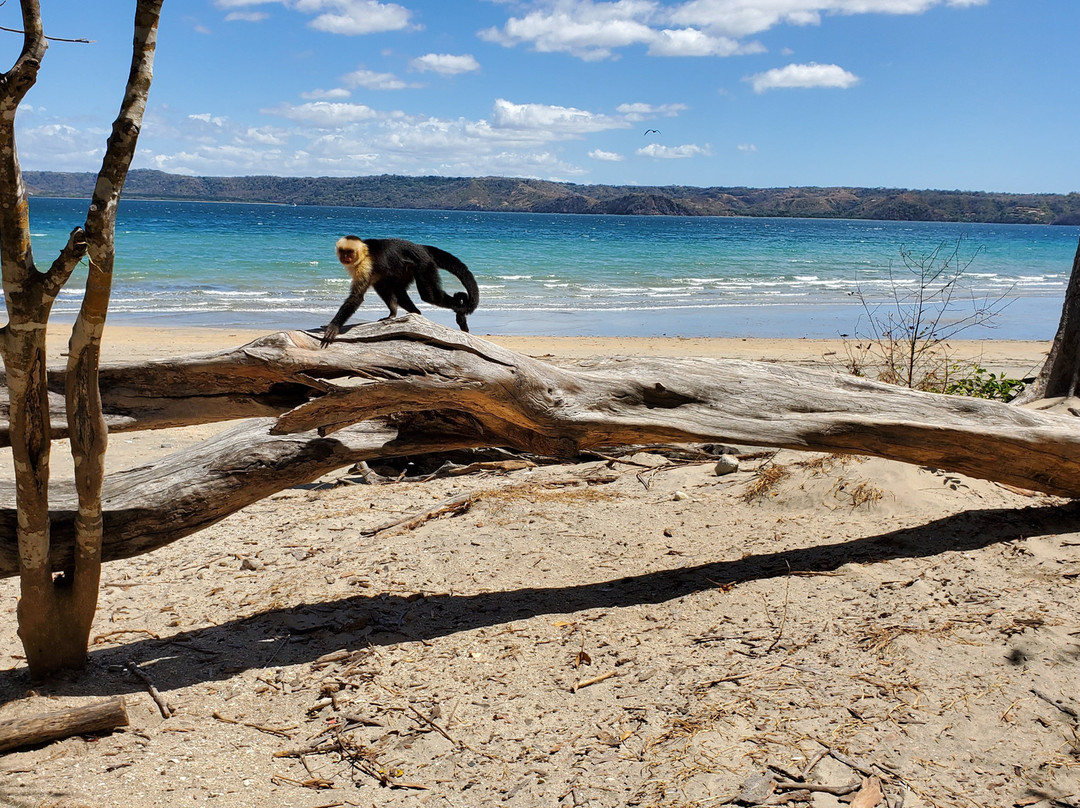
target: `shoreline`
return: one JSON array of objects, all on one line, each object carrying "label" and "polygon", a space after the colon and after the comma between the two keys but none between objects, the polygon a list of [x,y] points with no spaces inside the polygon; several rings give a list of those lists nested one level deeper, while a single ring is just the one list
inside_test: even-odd
[{"label": "shoreline", "polygon": [[[858,301],[816,301],[808,302],[675,306],[647,309],[564,309],[558,308],[482,309],[469,318],[473,333],[532,338],[644,338],[809,339],[828,340],[862,336],[886,326],[869,318],[886,315],[875,306],[871,313]],[[321,328],[337,309],[335,304],[325,308],[295,309],[287,307],[277,310],[133,312],[120,309],[109,314],[109,325],[176,332],[188,328],[264,332]],[[942,319],[940,326],[945,333],[955,331],[959,341],[1051,341],[1060,322],[1062,300],[1057,295],[1012,298],[981,325],[962,325],[963,311]],[[428,305],[423,312],[426,318],[450,328],[456,328],[453,312]],[[374,304],[356,314],[352,324],[377,321],[386,310]],[[78,311],[55,311],[51,322],[58,327],[70,327]]]},{"label": "shoreline", "polygon": [[[791,363],[843,370],[847,347],[854,346],[855,340],[775,337],[696,337],[668,336],[659,337],[567,336],[562,335],[528,336],[505,334],[473,333],[478,337],[525,355],[557,361],[573,361],[599,356],[696,357]],[[106,324],[102,347],[102,363],[152,360],[232,349],[277,331],[294,329],[255,329],[196,326],[162,329],[157,327]],[[988,370],[1018,378],[1031,375],[1039,370],[1051,345],[1051,340],[986,340],[952,340],[948,342],[952,355],[960,362],[977,361]],[[65,329],[54,329],[48,352],[50,364],[62,363],[67,344]]]}]

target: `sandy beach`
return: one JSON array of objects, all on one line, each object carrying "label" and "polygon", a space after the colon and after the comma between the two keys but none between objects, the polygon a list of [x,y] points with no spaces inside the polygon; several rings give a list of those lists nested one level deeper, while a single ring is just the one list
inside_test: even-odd
[{"label": "sandy beach", "polygon": [[[675,337],[627,337],[509,336],[479,332],[479,336],[526,355],[570,359],[615,355],[642,356],[697,356],[768,361],[789,361],[830,366],[843,351],[844,340],[838,339],[685,338]],[[261,330],[213,328],[209,327],[159,328],[108,324],[103,343],[103,361],[141,360],[216,351],[241,345],[269,333]],[[1039,367],[1049,347],[1049,341],[996,340],[958,341],[950,342],[957,358],[982,360],[988,369],[1022,376]],[[50,345],[50,361],[61,361],[61,353],[66,350],[66,327],[60,326]]]},{"label": "sandy beach", "polygon": [[[838,808],[859,793],[862,806],[1059,806],[1080,804],[1080,535],[1075,504],[959,475],[877,459],[733,447],[740,469],[718,476],[716,457],[659,449],[602,460],[368,484],[344,468],[309,486],[282,491],[198,534],[143,556],[106,565],[88,669],[63,681],[31,686],[14,624],[18,582],[1,581],[5,618],[0,632],[0,722],[124,694],[132,726],[100,737],[77,737],[0,757],[0,804],[38,808],[210,806],[655,806],[784,805]],[[842,340],[531,338],[480,335],[513,350],[562,364],[601,355],[712,356],[843,369]],[[107,361],[140,360],[234,348],[265,333],[213,328],[151,329],[109,325],[103,349]],[[1039,368],[1048,343],[990,341],[953,344],[953,356],[1011,376],[1027,376]],[[218,430],[219,426],[112,436],[109,469],[148,463]],[[450,515],[387,528],[457,496],[469,506]],[[168,719],[128,663],[143,669],[169,705]],[[52,461],[57,477],[71,475],[60,441]],[[55,338],[49,356],[60,362],[64,338]]]}]

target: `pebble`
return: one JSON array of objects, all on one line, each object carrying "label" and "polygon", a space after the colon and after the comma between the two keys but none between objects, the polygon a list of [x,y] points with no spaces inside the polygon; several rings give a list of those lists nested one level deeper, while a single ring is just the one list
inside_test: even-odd
[{"label": "pebble", "polygon": [[723,476],[735,472],[739,470],[739,462],[737,458],[731,455],[720,455],[717,461],[714,471],[716,476]]}]

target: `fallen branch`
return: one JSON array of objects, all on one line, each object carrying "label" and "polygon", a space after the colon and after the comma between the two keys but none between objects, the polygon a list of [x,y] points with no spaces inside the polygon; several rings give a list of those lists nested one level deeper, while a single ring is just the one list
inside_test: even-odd
[{"label": "fallen branch", "polygon": [[[594,362],[588,370],[568,370],[513,353],[490,342],[411,316],[352,328],[327,349],[320,349],[318,335],[294,331],[269,335],[240,348],[206,356],[106,367],[101,372],[101,400],[112,432],[262,417],[149,466],[109,476],[103,488],[105,561],[144,553],[204,528],[270,494],[364,460],[483,447],[509,447],[547,457],[575,457],[586,451],[637,444],[707,441],[887,457],[1065,497],[1080,497],[1080,434],[1072,418],[982,400],[916,392],[837,373],[735,360],[637,358]],[[50,564],[58,572],[73,567],[74,496],[59,490],[52,495]],[[0,488],[0,578],[17,571],[14,491]],[[64,435],[63,403],[57,394],[51,403],[54,434]],[[50,374],[50,388],[61,390],[65,375]],[[8,441],[7,425],[0,420],[0,445]],[[7,413],[0,387],[0,419]]]},{"label": "fallen branch", "polygon": [[384,535],[395,529],[406,530],[411,530],[433,519],[439,518],[445,515],[457,515],[467,512],[478,496],[476,492],[455,496],[442,501],[433,506],[418,513],[390,521],[374,528],[361,530],[360,535],[367,536]]},{"label": "fallen branch", "polygon": [[110,731],[119,727],[127,726],[129,722],[123,697],[116,697],[98,703],[22,718],[0,722],[0,754],[20,748],[41,745],[73,736]]},{"label": "fallen branch", "polygon": [[297,726],[283,727],[278,728],[235,719],[222,715],[218,710],[212,713],[213,718],[224,723],[247,727],[268,734],[287,739],[293,738],[289,733],[298,728]]},{"label": "fallen branch", "polygon": [[157,688],[151,677],[144,671],[133,661],[128,661],[126,666],[129,671],[143,681],[146,686],[149,693],[159,709],[160,713],[164,719],[169,719],[173,714],[173,708],[168,703],[164,697]]}]

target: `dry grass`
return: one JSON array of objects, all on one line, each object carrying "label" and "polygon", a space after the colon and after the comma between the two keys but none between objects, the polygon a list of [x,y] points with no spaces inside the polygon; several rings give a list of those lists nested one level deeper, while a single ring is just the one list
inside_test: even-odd
[{"label": "dry grass", "polygon": [[[792,469],[802,469],[808,471],[814,476],[826,476],[851,463],[860,463],[865,459],[850,454],[834,453],[816,456],[786,465],[777,464],[767,461],[758,471],[743,493],[743,500],[748,503],[761,501],[767,496],[777,496],[776,487],[791,475]],[[853,508],[865,505],[871,505],[881,500],[884,495],[883,490],[863,481],[849,488],[850,481],[842,476],[838,476],[830,492],[834,497],[841,494],[850,499]]]},{"label": "dry grass", "polygon": [[576,487],[544,488],[534,488],[522,487],[490,490],[477,493],[474,502],[506,503],[513,502],[546,503],[585,504],[610,501],[620,497],[617,493],[600,490],[594,487],[581,485]]},{"label": "dry grass", "polygon": [[784,465],[770,464],[758,470],[754,478],[747,486],[743,494],[743,500],[748,503],[759,501],[770,495],[776,496],[775,487],[790,475],[790,469]]}]

